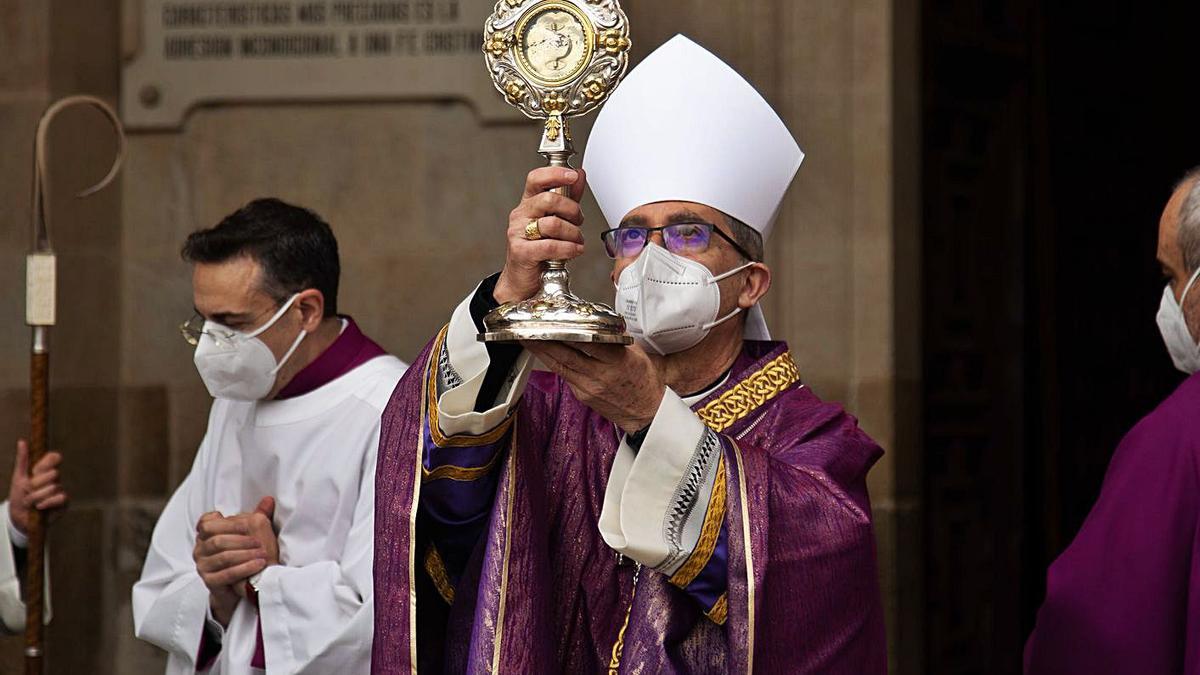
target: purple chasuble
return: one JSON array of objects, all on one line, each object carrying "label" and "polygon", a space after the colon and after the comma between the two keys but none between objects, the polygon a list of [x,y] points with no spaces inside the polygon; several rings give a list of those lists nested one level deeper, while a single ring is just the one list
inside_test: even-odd
[{"label": "purple chasuble", "polygon": [[[727,582],[717,613],[649,567],[642,569],[634,591],[635,566],[621,559],[603,542],[598,527],[607,480],[621,439],[614,425],[576,400],[562,379],[535,371],[509,420],[484,437],[437,438],[436,407],[430,406],[442,336],[424,349],[397,387],[383,417],[376,479],[375,620],[372,672],[381,675],[413,672],[572,673],[782,672],[860,675],[886,672],[886,644],[865,475],[882,451],[841,407],[822,402],[798,381],[785,344],[747,341],[726,383],[692,407],[721,440],[723,517],[717,524],[725,535]],[[421,492],[451,494],[465,482],[494,469],[491,501],[459,578],[447,579],[436,550],[430,546],[453,513],[431,518]],[[500,449],[488,466],[462,467],[465,447],[489,443]],[[430,467],[427,428],[438,444],[433,456],[445,465]]]},{"label": "purple chasuble", "polygon": [[1099,498],[1073,542],[1049,568],[1046,597],[1025,650],[1025,671],[1032,674],[1200,673],[1200,530],[1198,526],[1200,500],[1200,376],[1194,374],[1125,437],[1113,456]]}]

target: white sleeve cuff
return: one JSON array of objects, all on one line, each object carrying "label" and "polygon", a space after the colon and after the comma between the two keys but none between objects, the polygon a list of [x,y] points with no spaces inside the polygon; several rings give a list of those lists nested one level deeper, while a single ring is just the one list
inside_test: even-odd
[{"label": "white sleeve cuff", "polygon": [[[20,582],[18,576],[9,538],[12,528],[7,526],[0,534],[0,635],[19,632],[24,629],[25,609],[21,596]],[[7,502],[2,502],[0,506],[4,511],[7,520]]]},{"label": "white sleeve cuff", "polygon": [[217,642],[223,642],[225,632],[225,628],[214,617],[211,610],[211,603],[206,603],[206,611],[205,624],[206,628],[213,636]]},{"label": "white sleeve cuff", "polygon": [[12,519],[10,509],[10,501],[5,501],[2,505],[10,544],[18,548],[24,549],[28,547],[28,539],[26,535],[18,530]]},{"label": "white sleeve cuff", "polygon": [[600,531],[607,544],[614,550],[670,576],[685,562],[698,541],[708,502],[715,482],[721,449],[720,439],[707,428],[681,398],[668,388],[640,449],[636,454],[623,439],[610,473],[600,520]]},{"label": "white sleeve cuff", "polygon": [[[11,538],[16,531],[9,518],[9,501],[0,502],[7,525],[0,533],[0,634],[24,631],[26,610],[21,593],[21,583],[11,549],[16,543]],[[50,553],[48,545],[44,551],[43,620],[48,625],[52,618],[52,608],[50,582]],[[22,548],[26,547],[27,539],[23,537]]]},{"label": "white sleeve cuff", "polygon": [[470,312],[470,305],[474,292],[456,308],[451,319],[445,341],[445,359],[442,354],[435,355],[438,370],[439,394],[437,403],[439,428],[444,436],[483,435],[499,426],[523,393],[532,367],[532,358],[529,352],[523,351],[514,366],[495,406],[484,412],[475,412],[476,399],[485,379],[490,362],[486,347],[477,340],[477,330]]},{"label": "white sleeve cuff", "polygon": [[[436,355],[439,360],[439,381],[448,389],[462,388],[479,375],[485,373],[490,362],[485,345],[477,340],[477,330],[469,308],[477,288],[457,306],[452,315],[444,345],[448,359],[442,359],[442,355]],[[478,394],[478,384],[471,393]]]}]

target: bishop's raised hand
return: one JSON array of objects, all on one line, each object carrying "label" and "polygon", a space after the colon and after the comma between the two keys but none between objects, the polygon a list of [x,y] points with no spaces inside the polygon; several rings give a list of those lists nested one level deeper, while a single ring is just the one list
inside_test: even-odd
[{"label": "bishop's raised hand", "polygon": [[[581,170],[553,167],[542,167],[528,174],[522,201],[510,214],[507,232],[506,262],[495,288],[494,297],[499,303],[517,302],[533,296],[541,289],[540,278],[544,262],[554,260],[570,260],[583,254],[584,238],[580,228],[584,218],[579,202],[585,189],[586,179]],[[527,232],[535,221],[538,238],[530,238]],[[563,196],[552,191],[556,188],[568,188],[568,194]]]}]

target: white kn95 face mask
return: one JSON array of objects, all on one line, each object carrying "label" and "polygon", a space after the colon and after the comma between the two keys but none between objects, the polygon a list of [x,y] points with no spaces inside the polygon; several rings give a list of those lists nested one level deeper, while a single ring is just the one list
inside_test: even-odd
[{"label": "white kn95 face mask", "polygon": [[269,347],[257,337],[274,325],[292,305],[298,293],[287,300],[268,322],[250,333],[236,331],[211,321],[206,321],[193,357],[196,367],[210,394],[215,398],[248,401],[260,400],[269,394],[275,383],[277,373],[294,353],[307,334],[303,329],[278,364]]},{"label": "white kn95 face mask", "polygon": [[626,320],[628,332],[638,344],[661,355],[676,353],[689,349],[703,340],[712,328],[730,319],[742,310],[738,307],[724,317],[716,318],[720,308],[720,291],[718,282],[753,265],[751,261],[716,277],[701,263],[671,253],[657,244],[649,243],[634,262],[621,272],[616,289],[616,309]]},{"label": "white kn95 face mask", "polygon": [[1165,344],[1176,368],[1188,374],[1200,372],[1200,346],[1192,336],[1187,324],[1182,306],[1200,274],[1200,268],[1192,276],[1183,291],[1180,301],[1176,302],[1173,292],[1169,284],[1165,288],[1156,319]]}]

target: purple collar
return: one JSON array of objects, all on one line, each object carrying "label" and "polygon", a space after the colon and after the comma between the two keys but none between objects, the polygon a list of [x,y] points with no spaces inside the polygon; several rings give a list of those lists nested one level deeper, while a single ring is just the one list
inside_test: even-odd
[{"label": "purple collar", "polygon": [[371,359],[386,354],[385,350],[362,333],[352,318],[342,316],[347,322],[346,327],[334,342],[312,362],[295,375],[289,383],[276,395],[275,400],[289,399],[309,393],[347,373]]}]

